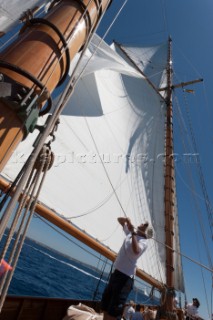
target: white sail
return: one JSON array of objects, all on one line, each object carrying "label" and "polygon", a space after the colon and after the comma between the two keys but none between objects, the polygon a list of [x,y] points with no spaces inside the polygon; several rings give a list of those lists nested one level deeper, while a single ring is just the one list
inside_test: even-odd
[{"label": "white sail", "polygon": [[[92,66],[88,66],[78,83],[71,99],[60,118],[60,125],[56,135],[56,140],[52,146],[55,156],[55,162],[48,175],[39,199],[47,206],[68,219],[80,228],[117,253],[123,240],[123,233],[117,222],[117,217],[124,215],[124,211],[136,226],[146,219],[151,223],[156,231],[153,238],[158,241],[150,240],[149,248],[140,260],[137,266],[161,282],[166,283],[165,275],[164,202],[164,166],[165,126],[165,104],[164,100],[143,77],[133,67],[129,62],[103,42],[100,49],[96,55],[97,62]],[[167,48],[164,44],[153,48],[131,48],[131,52],[140,57],[144,72],[153,72],[154,83],[157,88],[164,83],[167,54]],[[12,181],[29,153],[29,144],[34,138],[35,133],[26,141],[22,142],[5,168],[3,174]],[[175,259],[178,266],[175,281],[175,288],[183,291],[183,285],[180,260],[178,253]],[[175,250],[179,252],[179,241],[177,233],[175,237],[177,241]]]},{"label": "white sail", "polygon": [[33,9],[40,6],[43,2],[44,4],[50,1],[40,0],[9,0],[11,1],[5,0],[0,0],[0,32],[5,33],[8,31],[18,23],[18,21],[23,15],[27,10]]}]

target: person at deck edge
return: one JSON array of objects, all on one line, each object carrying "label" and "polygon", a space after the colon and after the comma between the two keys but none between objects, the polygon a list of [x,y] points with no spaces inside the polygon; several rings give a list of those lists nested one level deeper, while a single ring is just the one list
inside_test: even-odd
[{"label": "person at deck edge", "polygon": [[104,313],[104,320],[113,320],[122,315],[123,308],[125,304],[129,294],[133,287],[134,281],[134,277],[136,270],[136,264],[138,259],[147,248],[147,240],[153,236],[153,229],[149,227],[149,223],[147,222],[138,226],[136,231],[129,218],[120,217],[117,221],[121,224],[126,235],[126,237],[119,251],[116,259],[114,263],[114,272],[111,274],[109,282],[103,293],[102,298],[102,309]]},{"label": "person at deck edge", "polygon": [[197,319],[199,318],[198,309],[200,305],[200,303],[198,299],[197,298],[193,298],[192,301],[192,303],[188,303],[188,305],[186,302],[186,320],[190,320]]}]

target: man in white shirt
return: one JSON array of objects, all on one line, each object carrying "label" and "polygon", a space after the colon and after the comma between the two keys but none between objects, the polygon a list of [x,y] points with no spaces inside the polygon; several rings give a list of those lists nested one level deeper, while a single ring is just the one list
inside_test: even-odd
[{"label": "man in white shirt", "polygon": [[149,227],[149,223],[147,222],[138,226],[136,231],[129,218],[120,217],[117,221],[121,224],[126,235],[126,237],[114,263],[114,267],[115,269],[111,276],[108,284],[104,291],[102,298],[102,309],[104,312],[104,320],[114,320],[118,317],[122,315],[123,308],[125,304],[129,294],[133,287],[134,281],[134,277],[136,270],[136,264],[138,259],[147,248],[148,245],[147,240],[153,236],[153,229]]},{"label": "man in white shirt", "polygon": [[198,309],[200,305],[200,303],[198,299],[197,298],[193,298],[192,301],[192,303],[186,304],[186,309],[185,307],[186,315],[186,320],[190,320],[199,319]]},{"label": "man in white shirt", "polygon": [[130,300],[129,304],[126,305],[124,309],[122,318],[125,320],[131,320],[131,317],[134,312],[135,314],[135,310],[134,308],[135,304],[134,301]]}]

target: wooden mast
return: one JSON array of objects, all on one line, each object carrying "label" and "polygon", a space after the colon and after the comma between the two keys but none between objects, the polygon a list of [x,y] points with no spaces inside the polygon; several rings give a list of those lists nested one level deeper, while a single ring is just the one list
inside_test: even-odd
[{"label": "wooden mast", "polygon": [[[177,319],[177,313],[174,312],[174,295],[175,291],[174,274],[174,236],[175,202],[175,179],[174,156],[173,133],[173,114],[172,95],[172,91],[177,88],[182,88],[191,84],[194,84],[203,81],[203,79],[199,79],[186,82],[182,82],[178,84],[173,85],[172,80],[173,69],[172,68],[172,49],[171,47],[172,41],[169,37],[168,46],[167,76],[167,86],[163,88],[159,89],[159,91],[166,91],[166,103],[167,107],[166,116],[166,132],[165,155],[165,195],[164,199],[165,203],[165,239],[166,261],[166,284],[167,286],[163,303],[162,307],[160,309],[160,319]],[[178,311],[178,318],[183,320],[183,313],[180,308]]]},{"label": "wooden mast", "polygon": [[171,44],[172,40],[169,37],[168,46],[167,78],[166,99],[167,110],[166,113],[166,132],[165,155],[165,199],[164,197],[165,205],[165,239],[166,261],[166,279],[167,289],[165,295],[165,299],[163,304],[161,308],[161,318],[165,319],[170,318],[173,311],[174,285],[174,250],[173,252],[174,244],[174,210],[175,196],[174,173],[174,168],[173,145],[173,125],[172,102],[172,63]]},{"label": "wooden mast", "polygon": [[0,58],[0,167],[1,171],[20,142],[29,132],[33,131],[36,122],[41,108],[47,100],[52,92],[56,87],[65,77],[69,69],[69,62],[83,46],[86,42],[89,34],[94,28],[98,22],[99,18],[109,5],[110,0],[63,0],[55,2],[44,19],[34,19],[28,20],[24,30],[19,35],[16,41],[2,52]]},{"label": "wooden mast", "polygon": [[[163,88],[163,90],[156,88],[152,83],[138,67],[125,51],[120,44],[116,43],[120,49],[128,58],[133,64],[140,73],[144,76],[146,80],[159,95],[159,91],[166,91],[166,96],[164,100],[167,106],[166,117],[166,132],[165,155],[165,193],[164,197],[165,205],[165,233],[166,267],[166,276],[167,290],[165,294],[165,300],[161,308],[162,319],[167,319],[167,315],[168,313],[170,318],[173,311],[174,285],[174,250],[173,252],[174,244],[174,205],[175,201],[174,168],[173,146],[173,142],[172,103],[172,90],[175,88],[172,84],[172,68],[171,39],[169,38],[168,44],[167,79],[167,86]],[[182,83],[182,85],[187,85],[196,82],[192,81],[188,83]],[[198,83],[201,80],[197,80]],[[174,86],[176,87],[180,85]]]}]

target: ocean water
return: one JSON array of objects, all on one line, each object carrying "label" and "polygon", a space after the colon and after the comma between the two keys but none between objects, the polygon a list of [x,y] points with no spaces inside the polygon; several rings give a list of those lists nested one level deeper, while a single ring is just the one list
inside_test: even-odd
[{"label": "ocean water", "polygon": [[[100,271],[98,272],[93,268],[65,256],[55,251],[41,245],[27,238],[24,245],[12,280],[9,289],[8,293],[15,295],[26,295],[33,296],[78,299],[91,299],[100,300],[107,282],[106,275],[100,282]],[[147,303],[148,299],[140,290],[138,291],[133,290],[128,299],[132,299],[139,303]],[[154,304],[153,300],[149,303]],[[137,294],[137,301],[135,299]],[[96,293],[94,298],[95,291]]]},{"label": "ocean water", "polygon": [[[10,294],[23,295],[64,298],[87,299],[93,299],[93,296],[99,282],[99,273],[85,265],[81,264],[81,263],[68,258],[60,253],[43,246],[27,238],[24,245],[12,280],[8,292]],[[100,291],[95,299],[100,299],[103,290],[106,282],[103,280],[100,284]]]}]

